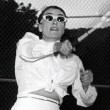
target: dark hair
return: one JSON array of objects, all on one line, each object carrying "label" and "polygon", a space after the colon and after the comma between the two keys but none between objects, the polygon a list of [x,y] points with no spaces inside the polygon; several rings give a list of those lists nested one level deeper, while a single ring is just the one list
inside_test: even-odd
[{"label": "dark hair", "polygon": [[38,23],[40,23],[45,12],[46,11],[51,8],[56,9],[58,9],[62,11],[65,17],[66,17],[66,15],[65,11],[61,8],[57,6],[49,6],[45,8],[41,13],[38,18]]}]

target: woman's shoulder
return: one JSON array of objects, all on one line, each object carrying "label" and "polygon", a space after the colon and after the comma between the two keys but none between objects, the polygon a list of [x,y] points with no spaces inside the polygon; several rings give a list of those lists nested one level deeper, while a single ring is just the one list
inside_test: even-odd
[{"label": "woman's shoulder", "polygon": [[20,41],[17,42],[22,42],[35,41],[39,41],[39,36],[35,35],[35,34],[30,32],[26,32],[22,38],[18,40]]},{"label": "woman's shoulder", "polygon": [[38,36],[35,34],[31,32],[26,32],[22,39],[25,38],[35,40],[39,40],[39,36]]},{"label": "woman's shoulder", "polygon": [[20,41],[17,42],[17,45],[22,45],[27,42],[31,42],[29,41],[34,42],[39,42],[40,41],[38,36],[33,33],[29,32],[26,32],[22,38],[18,40]]},{"label": "woman's shoulder", "polygon": [[69,58],[75,59],[79,59],[79,56],[75,54],[71,54],[71,57]]},{"label": "woman's shoulder", "polygon": [[72,54],[71,58],[70,59],[77,62],[80,62],[81,60],[79,56],[75,54]]}]

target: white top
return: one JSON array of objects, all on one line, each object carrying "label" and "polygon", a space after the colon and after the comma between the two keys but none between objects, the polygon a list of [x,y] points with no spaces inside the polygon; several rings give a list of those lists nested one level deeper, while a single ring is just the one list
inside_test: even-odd
[{"label": "white top", "polygon": [[80,69],[84,69],[81,61],[78,56],[74,55],[73,56],[73,57],[66,59],[62,59],[59,54],[57,57],[53,56],[47,57],[43,59],[37,60],[37,61],[34,59],[32,58],[38,57],[52,53],[53,53],[53,46],[55,42],[45,42],[44,40],[40,40],[38,36],[29,32],[27,32],[22,39],[21,38],[17,44],[16,58],[15,67],[15,74],[18,86],[18,97],[22,96],[30,92],[36,91],[42,89],[43,89],[46,91],[51,92],[54,90],[56,91],[60,98],[62,104],[62,99],[65,95],[69,95],[67,93],[67,87],[70,85],[72,85],[72,92],[74,96],[77,100],[77,104],[82,106],[86,107],[90,105],[95,101],[97,94],[96,89],[90,85],[87,92],[85,93],[83,89],[82,90],[82,85],[80,81],[80,75],[79,73]]}]

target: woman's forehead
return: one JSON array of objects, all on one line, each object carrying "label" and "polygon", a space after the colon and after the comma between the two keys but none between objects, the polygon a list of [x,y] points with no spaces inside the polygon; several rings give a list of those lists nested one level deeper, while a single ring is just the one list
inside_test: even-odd
[{"label": "woman's forehead", "polygon": [[47,10],[43,13],[46,14],[51,14],[56,15],[60,15],[64,16],[64,13],[59,9],[51,8]]}]

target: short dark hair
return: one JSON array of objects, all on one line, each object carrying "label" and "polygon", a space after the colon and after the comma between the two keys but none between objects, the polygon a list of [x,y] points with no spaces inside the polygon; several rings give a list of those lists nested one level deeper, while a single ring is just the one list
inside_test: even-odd
[{"label": "short dark hair", "polygon": [[57,6],[49,6],[45,8],[41,13],[38,18],[38,23],[40,23],[45,12],[46,11],[49,9],[53,8],[54,9],[58,9],[62,11],[65,17],[66,17],[66,15],[65,11],[61,8]]}]

